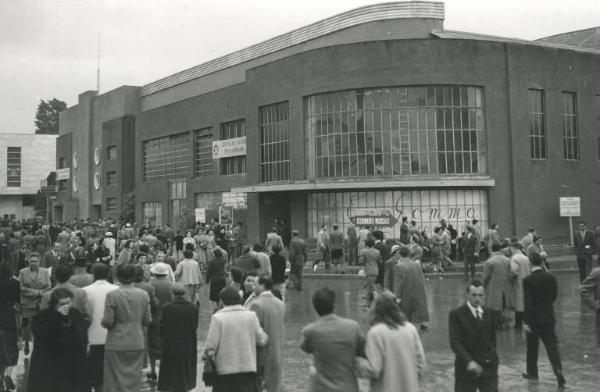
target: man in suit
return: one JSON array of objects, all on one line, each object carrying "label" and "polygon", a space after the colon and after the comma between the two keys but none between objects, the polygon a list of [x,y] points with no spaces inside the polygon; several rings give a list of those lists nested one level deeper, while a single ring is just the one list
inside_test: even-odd
[{"label": "man in suit", "polygon": [[266,346],[258,348],[257,353],[257,367],[258,375],[263,377],[266,386],[266,390],[270,392],[278,392],[282,391],[282,373],[283,349],[285,342],[285,326],[284,319],[285,307],[284,303],[271,292],[273,285],[273,281],[268,277],[260,276],[254,292],[258,297],[250,304],[250,310],[254,311],[257,315],[260,325],[269,338]]},{"label": "man in suit", "polygon": [[361,334],[359,324],[353,320],[342,318],[334,314],[335,293],[327,288],[321,288],[312,296],[312,303],[319,317],[317,321],[306,326],[301,330],[302,336],[301,348],[304,352],[313,354],[314,368],[309,389],[310,392],[359,392],[355,370],[355,356],[364,356],[364,339]]},{"label": "man in suit", "polygon": [[557,338],[555,332],[555,320],[553,304],[557,296],[557,282],[554,276],[544,271],[542,267],[542,259],[539,254],[533,253],[530,259],[532,266],[530,275],[523,279],[524,305],[523,328],[526,333],[527,349],[527,372],[523,373],[523,377],[530,380],[538,380],[538,369],[537,365],[539,344],[540,337],[545,346],[549,360],[557,379],[558,385],[561,389],[566,383],[563,374]]},{"label": "man in suit", "polygon": [[290,264],[290,283],[289,287],[298,290],[302,290],[302,277],[304,264],[306,260],[306,255],[305,242],[299,235],[298,230],[292,230],[292,239],[289,246],[288,252],[288,256]]},{"label": "man in suit", "polygon": [[50,270],[54,269],[60,263],[61,255],[62,257],[61,250],[61,246],[59,242],[55,242],[52,249],[44,253],[42,260],[41,266]]},{"label": "man in suit", "polygon": [[464,270],[464,277],[465,281],[469,281],[469,272],[470,270],[471,280],[475,279],[475,265],[478,261],[479,253],[480,243],[479,239],[471,225],[466,226],[465,236],[463,239]]},{"label": "man in suit", "polygon": [[383,270],[382,259],[380,252],[374,248],[375,242],[370,238],[365,241],[366,248],[360,251],[359,258],[359,264],[363,265],[366,280],[365,284],[367,305],[370,306],[373,300],[374,293],[376,290],[376,284],[383,284],[383,278],[379,281],[380,270]]},{"label": "man in suit", "polygon": [[481,281],[472,280],[466,290],[466,303],[450,312],[449,317],[449,334],[451,348],[456,355],[455,362],[455,392],[498,392],[498,358],[496,350],[496,315],[491,309],[483,305],[485,296],[484,288]]},{"label": "man in suit", "polygon": [[592,256],[594,248],[594,232],[587,230],[587,224],[581,220],[578,225],[579,229],[574,234],[574,245],[576,253],[580,280],[581,283],[590,274],[592,267]]}]

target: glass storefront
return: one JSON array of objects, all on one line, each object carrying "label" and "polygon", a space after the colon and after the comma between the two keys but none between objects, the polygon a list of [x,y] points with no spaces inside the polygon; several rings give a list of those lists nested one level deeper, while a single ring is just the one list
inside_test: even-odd
[{"label": "glass storefront", "polygon": [[215,218],[219,218],[219,207],[226,208],[231,215],[234,223],[241,221],[246,225],[247,209],[247,194],[239,192],[203,192],[195,194],[195,208],[201,208],[205,210],[206,223],[210,223]]},{"label": "glass storefront", "polygon": [[387,238],[399,238],[401,218],[406,216],[409,222],[415,220],[419,229],[432,232],[442,218],[461,232],[467,220],[477,219],[480,223],[481,230],[485,233],[488,226],[487,203],[487,194],[485,190],[475,189],[432,190],[406,190],[386,191],[307,193],[307,220],[309,237],[316,237],[321,225],[325,224],[329,225],[338,224],[345,233],[348,226],[354,223],[358,226],[375,226],[384,231]]},{"label": "glass storefront", "polygon": [[342,91],[311,96],[306,99],[307,162],[309,178],[337,178],[383,176],[404,176],[474,174],[485,173],[484,112],[483,89],[479,87],[455,86],[416,86]]},{"label": "glass storefront", "polygon": [[157,227],[162,225],[162,203],[158,201],[154,201],[152,202],[144,202],[142,206],[143,208],[143,220],[144,224],[152,226]]}]

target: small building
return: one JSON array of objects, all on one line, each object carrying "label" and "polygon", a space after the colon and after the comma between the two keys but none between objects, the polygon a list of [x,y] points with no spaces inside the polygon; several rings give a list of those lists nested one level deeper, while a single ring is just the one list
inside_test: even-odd
[{"label": "small building", "polygon": [[34,202],[36,193],[40,190],[41,182],[47,178],[50,172],[54,171],[57,135],[19,134],[0,133],[0,219],[21,220],[35,217]]},{"label": "small building", "polygon": [[167,224],[180,228],[224,214],[229,220],[246,222],[249,241],[262,240],[275,221],[285,221],[286,231],[296,227],[304,237],[315,237],[321,225],[337,223],[345,231],[351,224],[381,227],[390,237],[398,237],[402,216],[415,221],[422,230],[432,231],[442,218],[460,231],[466,222],[477,218],[484,234],[489,223],[497,222],[503,235],[522,235],[533,225],[547,238],[568,238],[567,221],[559,216],[559,196],[580,196],[582,217],[592,223],[600,214],[598,183],[600,160],[600,50],[545,41],[532,41],[445,30],[443,2],[416,1],[375,4],[348,11],[139,87],[124,87],[99,95],[92,91],[81,94],[78,104],[61,113],[56,167],[65,171],[56,206],[65,217],[117,217],[134,194],[135,216],[138,223]]}]

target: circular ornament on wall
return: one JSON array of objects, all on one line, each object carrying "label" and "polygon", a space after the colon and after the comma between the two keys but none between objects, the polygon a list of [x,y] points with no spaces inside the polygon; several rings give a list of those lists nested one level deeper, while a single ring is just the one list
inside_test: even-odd
[{"label": "circular ornament on wall", "polygon": [[101,147],[96,147],[94,151],[94,161],[96,165],[99,165],[101,161]]},{"label": "circular ornament on wall", "polygon": [[101,177],[99,172],[96,172],[94,176],[94,186],[96,190],[99,190],[101,186]]},{"label": "circular ornament on wall", "polygon": [[79,186],[78,180],[78,176],[77,175],[73,175],[72,186],[73,192],[78,192]]},{"label": "circular ornament on wall", "polygon": [[77,169],[78,167],[79,162],[78,159],[78,153],[76,152],[74,152],[72,158],[72,165],[74,169]]}]

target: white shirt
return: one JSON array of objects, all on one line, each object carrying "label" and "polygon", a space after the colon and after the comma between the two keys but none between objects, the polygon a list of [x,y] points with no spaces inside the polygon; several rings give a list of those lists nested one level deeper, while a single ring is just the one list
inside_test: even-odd
[{"label": "white shirt", "polygon": [[105,303],[107,293],[117,289],[117,285],[112,284],[105,280],[98,280],[82,289],[86,292],[87,298],[86,309],[91,318],[91,323],[88,329],[88,341],[90,345],[104,345],[106,341],[107,330],[101,326],[101,321],[104,313]]},{"label": "white shirt", "polygon": [[[475,307],[468,301],[467,300],[467,304],[473,315],[476,319],[482,320],[483,318],[483,309],[481,306],[477,307]],[[478,318],[478,312],[480,316]]]}]

